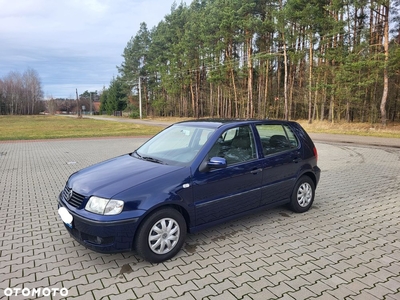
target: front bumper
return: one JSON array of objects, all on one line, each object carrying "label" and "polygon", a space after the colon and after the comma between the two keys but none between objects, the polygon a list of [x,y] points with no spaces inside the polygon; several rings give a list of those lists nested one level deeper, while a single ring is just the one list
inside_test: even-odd
[{"label": "front bumper", "polygon": [[127,251],[131,251],[133,248],[133,241],[139,218],[134,218],[126,220],[103,222],[88,219],[82,217],[68,209],[62,202],[58,202],[58,207],[65,207],[72,216],[73,220],[71,225],[64,223],[65,227],[73,238],[82,245],[97,252],[108,253],[113,253]]}]

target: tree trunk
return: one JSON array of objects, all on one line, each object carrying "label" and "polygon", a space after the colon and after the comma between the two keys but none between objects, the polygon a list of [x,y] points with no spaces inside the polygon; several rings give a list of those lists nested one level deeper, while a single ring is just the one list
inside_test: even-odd
[{"label": "tree trunk", "polygon": [[384,71],[384,80],[383,93],[381,102],[380,106],[381,116],[381,122],[383,126],[386,126],[387,122],[386,108],[386,104],[388,95],[388,87],[389,83],[388,72],[389,48],[389,5],[385,5],[383,6],[384,10],[384,50],[385,54]]},{"label": "tree trunk", "polygon": [[248,83],[247,81],[248,89],[248,98],[247,107],[246,118],[252,118],[253,116],[253,94],[252,90],[253,82],[253,75],[252,60],[252,56],[251,58],[252,52],[251,39],[250,37],[247,41],[247,58],[248,78]]},{"label": "tree trunk", "polygon": [[[269,83],[269,60],[267,60],[265,69],[266,71],[265,84],[264,97],[265,107],[266,115],[265,113],[264,117],[269,117],[270,111],[269,103],[268,99],[268,95],[269,89],[268,91]],[[264,112],[263,113],[264,115]]]},{"label": "tree trunk", "polygon": [[286,44],[285,35],[283,31],[282,33],[283,46],[284,56],[284,98],[284,116],[285,120],[288,120],[288,106],[287,87],[288,70],[287,53]]},{"label": "tree trunk", "polygon": [[191,98],[192,102],[191,100],[192,112],[192,117],[195,117],[195,94],[193,86],[193,82],[191,78],[190,86]]},{"label": "tree trunk", "polygon": [[309,84],[308,107],[308,123],[311,124],[312,122],[312,77],[313,59],[313,47],[312,34],[310,34],[310,39],[309,44],[310,42],[309,57]]}]

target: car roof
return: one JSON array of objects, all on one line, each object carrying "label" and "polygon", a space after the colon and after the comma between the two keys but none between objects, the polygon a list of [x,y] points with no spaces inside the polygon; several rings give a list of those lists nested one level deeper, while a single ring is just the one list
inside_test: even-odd
[{"label": "car roof", "polygon": [[213,128],[218,128],[222,126],[227,124],[232,125],[239,125],[259,123],[268,124],[285,124],[294,123],[290,121],[279,120],[267,119],[198,119],[196,120],[189,120],[176,123],[174,124],[182,124],[196,126],[201,126]]}]

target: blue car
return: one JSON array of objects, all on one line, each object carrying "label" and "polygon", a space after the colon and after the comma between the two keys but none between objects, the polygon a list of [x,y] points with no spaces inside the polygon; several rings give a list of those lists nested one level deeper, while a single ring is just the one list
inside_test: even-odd
[{"label": "blue car", "polygon": [[317,166],[317,151],[311,139],[301,126],[295,122],[272,120],[200,120],[175,123],[162,131],[133,152],[90,166],[71,175],[59,196],[59,214],[71,236],[86,247],[99,252],[118,252],[134,250],[147,261],[157,263],[170,259],[180,251],[187,234],[261,209],[287,204],[293,211],[301,213],[307,211],[312,205],[321,170]]}]

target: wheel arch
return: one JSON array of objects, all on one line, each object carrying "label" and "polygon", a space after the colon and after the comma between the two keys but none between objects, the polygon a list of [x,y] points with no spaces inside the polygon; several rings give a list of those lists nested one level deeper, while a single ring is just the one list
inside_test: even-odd
[{"label": "wheel arch", "polygon": [[317,179],[314,173],[309,171],[307,172],[306,172],[300,175],[299,178],[299,179],[304,176],[307,176],[308,177],[313,181],[315,189],[317,186]]}]

